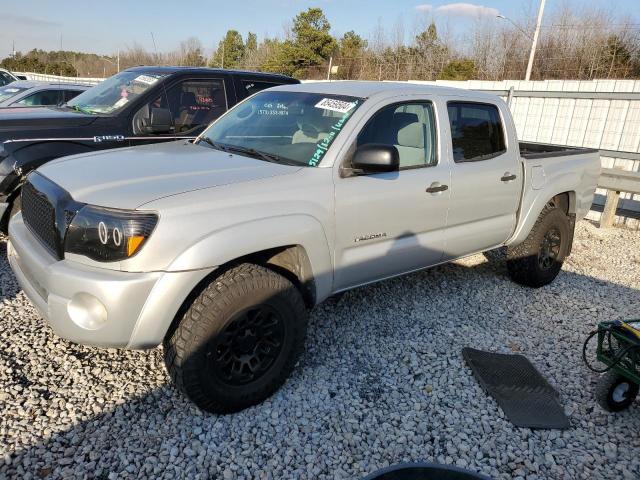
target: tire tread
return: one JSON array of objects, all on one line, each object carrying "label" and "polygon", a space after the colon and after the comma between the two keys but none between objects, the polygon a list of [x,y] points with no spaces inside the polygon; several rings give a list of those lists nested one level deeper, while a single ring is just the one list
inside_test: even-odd
[{"label": "tire tread", "polygon": [[[307,311],[301,295],[297,288],[287,279],[275,272],[257,264],[243,263],[223,272],[207,286],[194,300],[180,320],[178,325],[163,342],[165,364],[172,380],[178,389],[185,393],[194,403],[204,410],[216,413],[230,413],[260,402],[278,389],[290,374],[303,350],[306,327]],[[207,339],[208,327],[222,321],[221,314],[225,307],[229,307],[234,298],[246,296],[264,289],[274,291],[283,296],[296,312],[299,319],[294,328],[294,350],[277,376],[257,393],[244,398],[237,406],[230,405],[208,395],[201,386],[198,377],[198,372],[188,360]]]},{"label": "tire tread", "polygon": [[541,287],[551,282],[556,277],[560,270],[564,259],[565,253],[570,250],[569,245],[562,245],[562,256],[554,272],[549,276],[541,277],[536,265],[539,246],[538,234],[543,229],[548,217],[553,215],[559,217],[562,215],[568,229],[570,224],[569,219],[563,211],[553,205],[547,204],[540,214],[526,239],[521,243],[513,247],[507,248],[507,267],[510,278],[517,283],[535,288]]}]

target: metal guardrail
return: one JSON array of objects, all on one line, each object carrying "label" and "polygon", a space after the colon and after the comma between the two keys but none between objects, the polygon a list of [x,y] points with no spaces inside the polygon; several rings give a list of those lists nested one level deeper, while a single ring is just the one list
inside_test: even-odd
[{"label": "metal guardrail", "polygon": [[634,194],[640,194],[640,172],[633,172],[616,169],[605,168],[601,170],[601,175],[598,182],[598,187],[608,190],[607,195],[600,222],[600,228],[606,228],[611,227],[614,222],[617,210],[620,194],[622,192]]},{"label": "metal guardrail", "polygon": [[640,92],[608,92],[586,91],[549,91],[517,90],[513,89],[507,90],[491,90],[483,89],[478,91],[504,97],[519,97],[542,98],[577,99],[621,100],[636,101],[640,100]]},{"label": "metal guardrail", "polygon": [[607,169],[602,169],[600,178],[598,183],[598,187],[616,191],[636,194],[640,194],[640,173],[615,169],[605,168]]}]

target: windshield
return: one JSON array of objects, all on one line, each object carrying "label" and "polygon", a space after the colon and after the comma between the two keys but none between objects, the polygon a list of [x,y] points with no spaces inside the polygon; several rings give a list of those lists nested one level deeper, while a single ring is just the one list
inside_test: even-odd
[{"label": "windshield", "polygon": [[66,105],[71,108],[85,113],[98,114],[113,114],[123,109],[126,105],[145,93],[160,80],[167,76],[166,74],[149,73],[145,73],[138,71],[124,71],[113,76],[107,79],[96,86],[87,90],[73,99],[69,101]]},{"label": "windshield", "polygon": [[202,135],[200,142],[209,144],[213,147],[250,155],[270,161],[306,166],[317,166],[320,162],[338,134],[352,115],[362,103],[363,99],[355,97],[301,92],[265,91],[255,95],[231,110],[208,128]]},{"label": "windshield", "polygon": [[10,84],[0,88],[0,102],[4,101],[14,96],[19,93],[24,91],[28,89],[27,87],[15,87]]}]

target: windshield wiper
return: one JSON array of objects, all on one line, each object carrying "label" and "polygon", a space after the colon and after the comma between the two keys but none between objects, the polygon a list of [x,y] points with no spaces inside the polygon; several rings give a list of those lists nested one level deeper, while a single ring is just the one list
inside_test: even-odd
[{"label": "windshield wiper", "polygon": [[227,152],[229,151],[226,145],[216,142],[207,137],[200,137],[197,144],[201,143],[205,143],[216,149],[221,150]]},{"label": "windshield wiper", "polygon": [[228,153],[233,153],[233,152],[247,155],[256,158],[256,157],[268,162],[284,164],[295,166],[300,166],[296,162],[282,157],[278,155],[264,152],[252,148],[216,142],[207,137],[201,137],[198,143],[202,142],[206,143],[212,147]]},{"label": "windshield wiper", "polygon": [[260,151],[252,148],[238,146],[225,144],[224,147],[229,151],[234,151],[242,154],[246,154],[253,157],[258,157],[263,160],[273,163],[279,163],[294,164],[291,161],[283,158],[278,155]]}]

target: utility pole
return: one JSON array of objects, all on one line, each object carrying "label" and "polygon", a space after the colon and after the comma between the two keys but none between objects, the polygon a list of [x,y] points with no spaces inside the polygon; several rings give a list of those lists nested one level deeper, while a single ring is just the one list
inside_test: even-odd
[{"label": "utility pole", "polygon": [[121,72],[120,71],[120,50],[118,47],[117,56],[117,73]]},{"label": "utility pole", "polygon": [[330,56],[328,69],[327,74],[327,80],[330,80],[331,73],[332,67],[332,56]]},{"label": "utility pole", "polygon": [[534,34],[529,58],[525,78],[526,82],[530,80],[537,44],[540,29],[542,21],[544,8],[546,0],[540,0],[540,4],[537,18],[536,27]]}]

